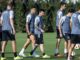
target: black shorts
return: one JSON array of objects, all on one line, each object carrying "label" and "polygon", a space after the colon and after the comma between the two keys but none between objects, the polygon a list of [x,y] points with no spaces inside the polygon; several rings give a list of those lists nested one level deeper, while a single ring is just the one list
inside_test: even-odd
[{"label": "black shorts", "polygon": [[71,37],[71,42],[74,44],[78,44],[76,43],[80,44],[80,35],[74,34],[72,34]]},{"label": "black shorts", "polygon": [[44,44],[43,37],[43,33],[42,35],[41,33],[39,38],[37,34],[35,36],[36,40],[35,38],[36,41],[34,42],[37,44]]},{"label": "black shorts", "polygon": [[67,40],[71,40],[71,34],[65,33],[64,35],[63,33],[63,37],[67,42]]},{"label": "black shorts", "polygon": [[0,41],[2,41],[2,32],[0,32]]},{"label": "black shorts", "polygon": [[63,37],[60,37],[60,33],[58,28],[56,29],[57,37],[55,38],[60,38],[61,39]]},{"label": "black shorts", "polygon": [[15,34],[14,36],[11,32],[10,34],[10,31],[4,30],[6,31],[2,31],[2,41],[6,41],[11,40],[11,41],[15,40]]}]

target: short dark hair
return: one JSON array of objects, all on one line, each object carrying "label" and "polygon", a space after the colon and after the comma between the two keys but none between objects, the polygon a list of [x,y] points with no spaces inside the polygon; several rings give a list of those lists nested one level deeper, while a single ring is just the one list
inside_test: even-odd
[{"label": "short dark hair", "polygon": [[67,4],[65,2],[61,2],[60,5],[60,6],[65,5]]},{"label": "short dark hair", "polygon": [[39,12],[43,11],[44,12],[46,11],[44,9],[40,9]]},{"label": "short dark hair", "polygon": [[8,3],[7,6],[11,6],[9,7],[13,8],[13,5],[10,3]]},{"label": "short dark hair", "polygon": [[35,6],[31,6],[30,9],[35,8],[37,8]]},{"label": "short dark hair", "polygon": [[73,13],[75,12],[75,9],[71,8],[72,9],[68,9],[68,12]]}]

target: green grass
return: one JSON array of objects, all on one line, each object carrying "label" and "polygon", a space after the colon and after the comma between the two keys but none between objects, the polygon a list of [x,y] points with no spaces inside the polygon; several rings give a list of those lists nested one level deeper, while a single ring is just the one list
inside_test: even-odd
[{"label": "green grass", "polygon": [[[45,51],[48,55],[53,55],[55,51],[56,35],[55,33],[45,33],[44,35],[44,39],[45,45],[44,43]],[[18,33],[16,34],[17,46],[17,51],[19,52],[23,46],[26,41],[27,37],[26,33]],[[10,44],[12,43],[8,43],[7,47],[6,48],[6,56],[8,59],[6,60],[13,60],[12,56],[13,58],[13,54],[10,52],[12,52],[11,45]],[[22,60],[67,60],[64,58],[57,58],[45,59],[37,58],[39,59],[33,58],[25,58]],[[62,40],[60,47],[60,53],[64,54],[63,53],[64,47],[63,43],[64,45],[64,40]],[[78,60],[78,58],[80,55],[80,50],[75,50],[77,55],[76,56],[74,60]],[[31,45],[26,49],[26,53],[24,54],[28,55],[29,53],[27,52],[30,52],[32,48]],[[41,54],[40,49],[39,51],[39,47],[36,52],[39,54]]]}]

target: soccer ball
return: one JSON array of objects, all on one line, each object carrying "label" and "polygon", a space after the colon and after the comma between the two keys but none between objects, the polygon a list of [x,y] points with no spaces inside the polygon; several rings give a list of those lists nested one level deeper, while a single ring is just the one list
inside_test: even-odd
[{"label": "soccer ball", "polygon": [[80,47],[79,43],[78,45],[77,43],[74,49],[79,49]]}]

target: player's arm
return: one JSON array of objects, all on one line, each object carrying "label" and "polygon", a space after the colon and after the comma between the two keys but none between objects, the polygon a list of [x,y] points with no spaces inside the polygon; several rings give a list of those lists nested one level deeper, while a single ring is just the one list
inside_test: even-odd
[{"label": "player's arm", "polygon": [[78,18],[80,24],[80,14],[78,17]]},{"label": "player's arm", "polygon": [[2,25],[3,18],[1,14],[0,21],[0,25]]},{"label": "player's arm", "polygon": [[72,17],[70,20],[70,28],[72,31]]},{"label": "player's arm", "polygon": [[[58,13],[59,21],[59,23],[63,15],[62,12],[60,12]],[[59,30],[59,26],[58,24],[58,28]]]},{"label": "player's arm", "polygon": [[44,30],[42,28],[38,27],[38,25],[39,21],[40,21],[38,17],[36,18],[35,19],[35,28],[42,32],[44,32]]},{"label": "player's arm", "polygon": [[0,19],[0,26],[2,24],[1,17]]},{"label": "player's arm", "polygon": [[16,32],[15,33],[14,22],[14,15],[13,11],[10,11],[10,22],[12,29],[12,33],[15,34]]},{"label": "player's arm", "polygon": [[28,34],[29,36],[31,34],[29,30],[29,25],[28,25],[30,21],[31,17],[29,16],[27,16],[26,19],[26,31]]},{"label": "player's arm", "polygon": [[61,18],[59,22],[59,29],[60,35],[62,38],[62,31],[61,27],[63,23],[63,19]]}]

